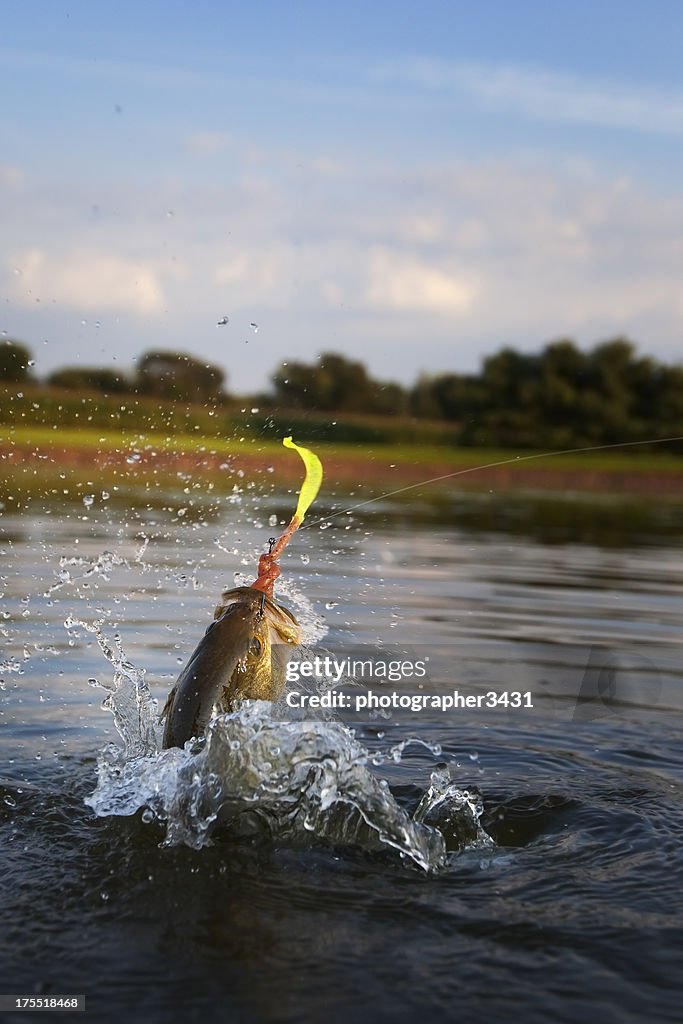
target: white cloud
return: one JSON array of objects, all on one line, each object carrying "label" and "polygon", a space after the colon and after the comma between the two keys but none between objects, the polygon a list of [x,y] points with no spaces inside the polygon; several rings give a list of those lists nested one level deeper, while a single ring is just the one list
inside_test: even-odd
[{"label": "white cloud", "polygon": [[[233,388],[260,387],[280,359],[312,359],[321,350],[337,348],[365,361],[377,375],[411,380],[419,370],[472,369],[481,355],[507,343],[529,348],[562,334],[586,343],[625,332],[655,354],[679,355],[683,316],[679,270],[683,263],[683,192],[662,197],[626,179],[606,179],[583,167],[555,172],[504,161],[379,166],[362,159],[322,178],[313,160],[286,165],[274,158],[263,163],[258,176],[216,183],[97,187],[98,214],[91,214],[76,183],[39,186],[29,179],[13,193],[0,191],[0,252],[2,327],[29,342],[50,336],[49,355],[58,366],[55,322],[62,315],[64,336],[82,347],[88,328],[80,326],[81,311],[93,319],[112,324],[103,358],[132,359],[147,347],[195,347],[202,355],[227,367]],[[215,322],[226,314],[230,324],[216,331]],[[249,328],[250,320],[262,326],[257,337]]]},{"label": "white cloud", "polygon": [[471,310],[478,293],[478,285],[472,280],[467,280],[463,275],[444,267],[427,263],[410,254],[392,251],[384,247],[376,247],[369,253],[366,298],[369,306],[390,311],[416,311],[439,314],[460,314]]},{"label": "white cloud", "polygon": [[604,79],[591,79],[523,65],[501,65],[451,62],[430,58],[414,58],[401,63],[393,62],[379,65],[371,71],[371,77],[384,81],[397,81],[430,90],[463,94],[477,99],[486,108],[517,113],[529,117],[555,122],[569,122],[601,125],[650,133],[677,135],[683,133],[683,93]]},{"label": "white cloud", "polygon": [[14,282],[13,299],[22,304],[54,302],[80,310],[97,311],[121,311],[147,315],[159,313],[165,307],[165,299],[156,271],[143,262],[133,261],[95,251],[79,250],[52,256],[42,249],[33,248],[10,258]]},{"label": "white cloud", "polygon": [[241,251],[229,260],[218,265],[214,272],[214,280],[219,285],[237,286],[244,292],[245,288],[253,296],[274,298],[276,293],[280,289],[286,270],[286,258],[281,247],[270,247],[268,251],[261,253],[257,251]]}]

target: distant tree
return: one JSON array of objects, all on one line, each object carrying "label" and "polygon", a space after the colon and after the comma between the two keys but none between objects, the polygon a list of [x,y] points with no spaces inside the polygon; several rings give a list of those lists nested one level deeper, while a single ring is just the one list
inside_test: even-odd
[{"label": "distant tree", "polygon": [[484,360],[480,377],[470,379],[466,387],[456,375],[447,375],[432,384],[432,394],[446,417],[449,407],[460,409],[461,443],[480,443],[525,447],[565,447],[636,440],[647,435],[678,434],[683,427],[683,367],[663,367],[651,358],[639,357],[631,340],[616,337],[598,345],[588,352],[580,351],[573,342],[564,338],[549,344],[539,353],[526,354],[507,347]]},{"label": "distant tree", "polygon": [[225,397],[224,388],[225,373],[218,367],[201,361],[187,354],[156,350],[143,354],[137,362],[137,387],[142,393],[185,402],[203,402],[220,400]]},{"label": "distant tree", "polygon": [[280,367],[273,375],[271,379],[274,387],[275,398],[284,405],[299,408],[304,408],[308,405],[313,408],[320,408],[320,395],[316,379],[318,370],[315,366],[295,361],[282,362]]},{"label": "distant tree", "polygon": [[629,340],[622,338],[617,338],[602,343],[594,347],[588,356],[587,365],[588,384],[604,396],[615,396],[620,399],[630,390],[630,380],[632,364],[635,360],[635,347]]},{"label": "distant tree", "polygon": [[634,414],[635,397],[632,387],[632,370],[635,359],[635,347],[628,339],[616,338],[597,345],[587,354],[585,384],[578,403],[577,418],[582,424],[584,438],[603,443],[613,443],[630,440],[639,433],[643,425]]},{"label": "distant tree", "polygon": [[373,411],[376,385],[370,378],[364,365],[360,362],[350,360],[342,355],[334,353],[323,353],[319,359],[317,381],[325,407],[330,410],[347,411]]},{"label": "distant tree", "polygon": [[540,352],[524,353],[507,346],[484,359],[479,374],[465,375],[450,373],[420,377],[410,391],[371,379],[363,365],[336,353],[323,353],[315,364],[284,363],[273,379],[277,399],[284,405],[321,410],[396,413],[407,411],[418,417],[440,419],[457,424],[457,437],[461,444],[566,448],[683,434],[683,366],[664,366],[652,358],[639,356],[631,340],[618,336],[584,352],[571,339],[561,338],[546,345]]},{"label": "distant tree", "polygon": [[675,368],[663,367],[650,357],[641,357],[632,361],[629,370],[629,379],[631,394],[631,407],[633,415],[640,421],[646,422],[652,418],[653,414],[657,415],[660,402],[666,388],[666,382],[669,372]]},{"label": "distant tree", "polygon": [[660,436],[683,435],[683,366],[667,366],[659,368],[657,396],[653,411],[656,431]]},{"label": "distant tree", "polygon": [[92,391],[113,394],[130,392],[132,388],[132,383],[125,375],[108,368],[64,367],[52,373],[47,379],[47,383],[51,386],[70,390],[87,391]]},{"label": "distant tree", "polygon": [[410,412],[418,418],[437,419],[441,418],[442,413],[433,391],[434,376],[422,373],[409,393]]},{"label": "distant tree", "polygon": [[558,443],[570,440],[579,414],[581,394],[587,379],[587,359],[571,340],[561,339],[546,346],[541,354],[539,363],[538,412],[541,421],[554,429]]},{"label": "distant tree", "polygon": [[276,398],[283,405],[299,408],[309,408],[321,411],[360,412],[379,414],[400,414],[407,410],[408,401],[406,391],[398,384],[373,380],[362,363],[351,360],[338,353],[327,352],[320,355],[315,365],[296,362],[283,363],[272,377]]},{"label": "distant tree", "polygon": [[530,402],[537,396],[541,361],[539,356],[521,353],[507,347],[496,354],[484,359],[481,377],[489,401],[501,407],[515,408]]},{"label": "distant tree", "polygon": [[438,404],[441,418],[458,422],[463,422],[478,414],[481,410],[484,391],[481,380],[468,375],[446,374],[436,378],[433,384],[433,393]]},{"label": "distant tree", "polygon": [[379,415],[389,415],[398,416],[407,415],[409,411],[409,393],[404,387],[394,382],[375,382],[375,393],[372,405],[369,411]]},{"label": "distant tree", "polygon": [[26,346],[15,340],[7,339],[0,342],[0,380],[11,382],[24,382],[30,378],[30,372],[31,352]]}]

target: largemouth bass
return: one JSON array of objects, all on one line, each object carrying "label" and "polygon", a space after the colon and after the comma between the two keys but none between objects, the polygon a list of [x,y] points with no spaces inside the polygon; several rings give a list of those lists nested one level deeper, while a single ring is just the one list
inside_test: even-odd
[{"label": "largemouth bass", "polygon": [[189,738],[201,735],[208,723],[215,705],[228,712],[233,709],[235,701],[249,699],[277,701],[285,686],[286,665],[295,646],[301,641],[301,628],[290,611],[253,587],[237,588],[223,592],[212,621],[169,694],[162,716],[165,720],[163,747],[183,746]]},{"label": "largemouth bass", "polygon": [[252,585],[224,591],[214,613],[214,618],[169,694],[161,716],[165,721],[163,747],[183,746],[190,738],[200,736],[208,724],[215,704],[225,711],[232,710],[235,702],[244,699],[277,700],[284,689],[287,663],[294,648],[301,642],[302,631],[292,613],[273,599],[273,586],[281,572],[276,560],[303,520],[305,512],[318,491],[323,475],[319,459],[312,452],[295,444],[291,438],[285,438],[283,444],[298,451],[306,467],[306,475],[294,516],[278,540],[272,539],[268,553],[260,555],[257,578]]}]

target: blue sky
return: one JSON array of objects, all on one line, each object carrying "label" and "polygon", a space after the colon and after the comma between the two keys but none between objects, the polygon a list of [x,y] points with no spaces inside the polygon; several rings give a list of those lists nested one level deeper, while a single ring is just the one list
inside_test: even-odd
[{"label": "blue sky", "polygon": [[421,372],[476,369],[482,356],[506,344],[533,350],[555,337],[572,336],[583,346],[622,333],[664,360],[681,359],[683,236],[683,82],[680,70],[683,6],[679,3],[429,2],[261,3],[24,2],[4,7],[0,62],[3,103],[0,161],[0,330],[30,344],[39,375],[66,364],[129,366],[152,346],[187,351],[223,366],[235,391],[261,388],[282,359],[310,360],[326,349],[364,360],[375,376],[410,382]]}]

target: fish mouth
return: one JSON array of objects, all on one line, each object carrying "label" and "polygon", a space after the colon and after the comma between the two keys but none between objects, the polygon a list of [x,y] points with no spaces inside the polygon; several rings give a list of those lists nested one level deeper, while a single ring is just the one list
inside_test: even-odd
[{"label": "fish mouth", "polygon": [[249,586],[241,586],[222,592],[221,598],[214,611],[214,619],[220,618],[231,605],[242,604],[252,609],[268,620],[270,626],[280,634],[282,642],[293,644],[300,644],[302,637],[302,632],[299,624],[291,611],[269,597],[262,591]]}]

